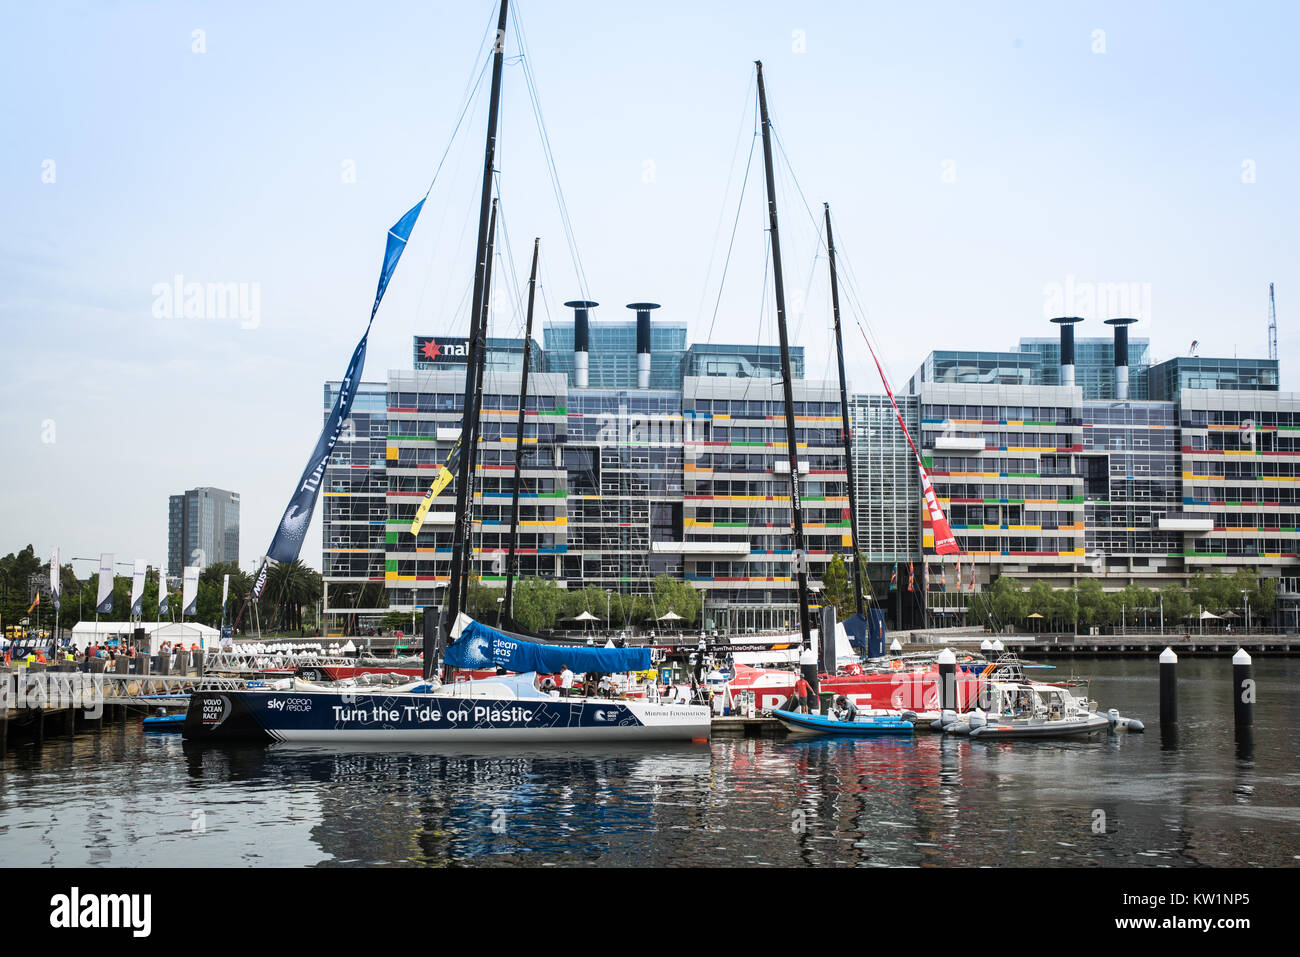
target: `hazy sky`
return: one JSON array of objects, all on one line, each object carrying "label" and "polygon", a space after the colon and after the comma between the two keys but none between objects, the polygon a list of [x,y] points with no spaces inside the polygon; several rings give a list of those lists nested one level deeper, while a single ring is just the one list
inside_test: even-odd
[{"label": "hazy sky", "polygon": [[[1052,335],[1053,292],[1125,283],[1157,359],[1181,354],[1198,338],[1201,355],[1265,355],[1267,283],[1277,282],[1283,386],[1297,370],[1300,130],[1294,45],[1300,8],[1291,3],[1157,3],[575,2],[519,0],[517,9],[582,267],[599,317],[627,317],[624,303],[649,298],[690,323],[690,341],[774,343],[760,151],[755,151],[724,291],[718,285],[754,129],[753,59],[763,58],[775,128],[793,171],[777,170],[793,341],[805,346],[810,378],[832,370],[825,260],[816,258],[821,201],[831,201],[841,254],[891,375],[900,387],[931,348],[1010,348],[1022,335]],[[165,557],[167,495],[202,484],[241,492],[244,567],[263,551],[321,427],[322,381],[341,375],[372,301],[386,229],[426,190],[482,63],[492,0],[413,3],[5,3],[0,38],[0,321],[3,327],[1,550],[60,545],[65,556]],[[367,379],[409,366],[412,333],[465,334],[486,104],[485,81],[452,148],[371,334]],[[580,291],[543,155],[511,24],[498,167],[513,267],[522,282],[533,235],[543,237],[543,323]],[[248,318],[187,318],[159,292],[180,277],[184,283],[234,283],[248,298]],[[519,334],[516,285],[502,268],[495,334]],[[858,392],[880,388],[851,323],[848,374]],[[1081,335],[1106,335],[1105,311],[1076,298]],[[302,557],[320,567],[318,519]]]}]

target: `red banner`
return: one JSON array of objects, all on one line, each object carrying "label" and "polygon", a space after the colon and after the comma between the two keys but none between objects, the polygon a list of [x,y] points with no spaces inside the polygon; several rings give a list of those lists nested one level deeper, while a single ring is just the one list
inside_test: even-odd
[{"label": "red banner", "polygon": [[883,385],[894,409],[899,424],[915,456],[921,479],[925,507],[933,528],[935,549],[938,554],[961,554],[961,549],[956,541],[948,521],[939,503],[918,449],[908,431],[885,373],[863,329],[859,326],[879,373]]}]

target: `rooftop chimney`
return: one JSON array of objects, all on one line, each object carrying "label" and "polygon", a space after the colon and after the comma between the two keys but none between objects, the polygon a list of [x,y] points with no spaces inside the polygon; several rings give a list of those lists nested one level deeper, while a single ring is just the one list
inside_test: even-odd
[{"label": "rooftop chimney", "polygon": [[659,304],[646,302],[628,304],[627,308],[636,310],[637,352],[637,386],[640,390],[649,388],[650,382],[651,350],[651,338],[650,311],[660,308]]},{"label": "rooftop chimney", "polygon": [[588,388],[589,346],[589,310],[599,305],[596,301],[574,300],[563,304],[574,309],[574,339],[575,361],[574,386],[581,388]]},{"label": "rooftop chimney", "polygon": [[1114,326],[1114,361],[1115,383],[1115,398],[1121,400],[1127,400],[1129,391],[1128,346],[1128,326],[1136,322],[1135,318],[1113,318],[1106,320],[1106,324]]},{"label": "rooftop chimney", "polygon": [[1075,370],[1074,341],[1073,324],[1083,321],[1082,317],[1060,317],[1050,320],[1060,326],[1060,385],[1065,386],[1074,386],[1075,382],[1074,374]]}]

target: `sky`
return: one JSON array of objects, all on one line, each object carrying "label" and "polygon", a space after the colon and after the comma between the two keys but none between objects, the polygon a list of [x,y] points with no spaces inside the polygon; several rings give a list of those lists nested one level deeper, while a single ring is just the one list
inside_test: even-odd
[{"label": "sky", "polygon": [[[881,391],[855,324],[868,329],[895,384],[901,387],[932,348],[1011,348],[1022,337],[1054,334],[1046,319],[1062,310],[1086,317],[1079,336],[1107,335],[1105,303],[1089,291],[1123,290],[1157,361],[1186,353],[1194,339],[1202,356],[1266,356],[1267,283],[1276,282],[1283,389],[1298,373],[1300,101],[1291,39],[1300,27],[1300,7],[1286,3],[939,3],[517,0],[507,37],[497,178],[503,213],[491,334],[519,336],[531,238],[542,238],[539,325],[566,316],[561,302],[584,294],[602,303],[595,319],[628,316],[623,304],[647,299],[664,304],[658,317],[688,320],[690,342],[776,343],[752,61],[762,59],[778,149],[776,181],[792,343],[804,345],[809,378],[835,374],[820,203],[831,202],[844,284],[848,376],[853,391]],[[242,495],[241,561],[246,569],[265,549],[321,427],[323,381],[340,377],[371,308],[387,228],[434,185],[371,333],[366,379],[410,366],[412,334],[466,334],[486,114],[485,37],[495,20],[495,0],[404,3],[9,2],[0,39],[0,443],[6,468],[0,508],[0,553],[33,544],[41,555],[165,558],[168,495],[206,484]],[[166,293],[179,279],[243,294],[238,316],[190,315]],[[302,558],[320,565],[319,509]],[[561,187],[553,189],[538,114]]]}]

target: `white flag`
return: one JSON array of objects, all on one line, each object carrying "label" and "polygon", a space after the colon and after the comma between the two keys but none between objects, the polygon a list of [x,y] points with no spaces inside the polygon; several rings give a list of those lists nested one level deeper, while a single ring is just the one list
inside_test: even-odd
[{"label": "white flag", "polygon": [[59,548],[56,546],[53,550],[50,562],[50,591],[56,613],[60,610],[61,604],[60,561]]},{"label": "white flag", "polygon": [[227,601],[230,575],[225,573],[223,580],[222,605],[222,609],[223,619]]},{"label": "white flag", "polygon": [[200,567],[196,566],[186,566],[183,571],[182,594],[182,615],[196,615]]},{"label": "white flag", "polygon": [[142,614],[142,603],[147,567],[147,561],[143,559],[135,559],[133,570],[130,615],[137,616]]},{"label": "white flag", "polygon": [[96,608],[97,614],[107,614],[112,612],[112,605],[114,578],[114,561],[115,555],[111,553],[102,553],[100,558],[99,579]]}]

